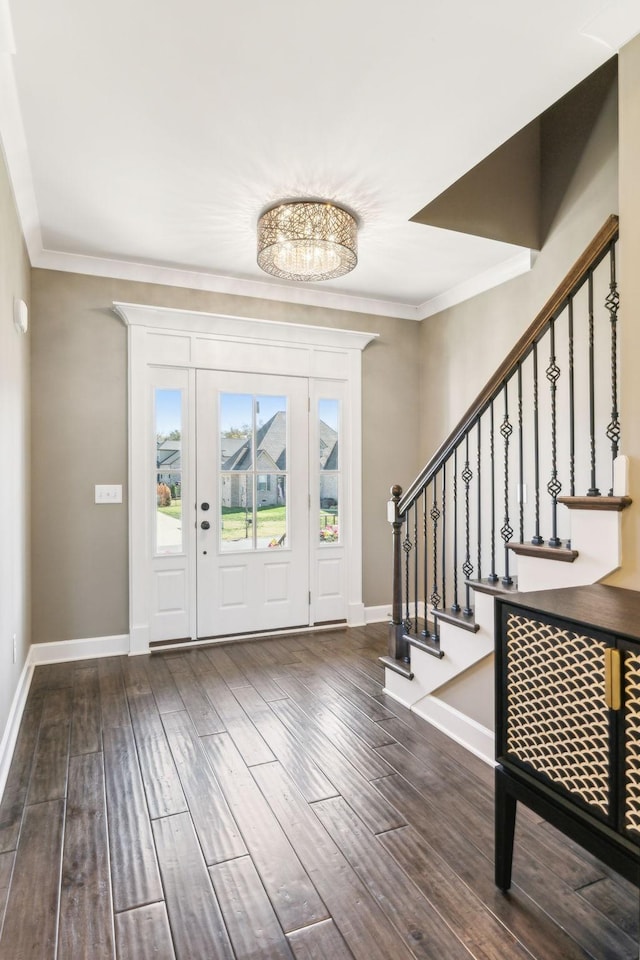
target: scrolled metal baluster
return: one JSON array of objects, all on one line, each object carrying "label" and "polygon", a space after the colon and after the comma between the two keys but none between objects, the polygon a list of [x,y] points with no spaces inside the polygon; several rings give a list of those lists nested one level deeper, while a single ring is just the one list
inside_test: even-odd
[{"label": "scrolled metal baluster", "polygon": [[410,613],[410,556],[412,549],[412,543],[409,531],[409,516],[407,515],[405,519],[406,528],[405,532],[405,536],[402,544],[405,555],[405,615],[403,621],[404,628],[407,633],[411,633],[412,623]]},{"label": "scrolled metal baluster", "polygon": [[[467,432],[465,439],[465,465],[461,477],[465,486],[465,558],[462,569],[466,581],[470,578],[473,572],[473,565],[470,559],[470,485],[473,475],[469,465],[469,436]],[[466,601],[463,610],[463,614],[468,616],[473,613],[470,603],[470,587],[465,583],[466,595]]]},{"label": "scrolled metal baluster", "polygon": [[442,571],[441,578],[441,584],[442,596],[441,601],[443,610],[446,608],[446,572],[447,568],[446,555],[446,462],[442,469],[442,485],[441,490],[442,506],[441,529],[442,542],[441,547],[442,554],[441,567]]},{"label": "scrolled metal baluster", "polygon": [[414,544],[415,548],[414,557],[414,632],[418,633],[418,503],[416,499],[414,506]]},{"label": "scrolled metal baluster", "polygon": [[[441,598],[438,592],[438,521],[441,515],[437,504],[436,481],[436,477],[433,478],[433,493],[432,506],[430,512],[430,516],[432,521],[433,535],[433,542],[432,565],[433,582],[432,591],[430,598],[432,612],[436,613],[439,607]],[[435,631],[432,636],[434,640],[438,640]]]},{"label": "scrolled metal baluster", "polygon": [[505,571],[501,581],[505,585],[510,585],[514,582],[509,573],[509,562],[510,558],[508,545],[513,535],[513,530],[510,524],[509,499],[509,444],[513,429],[509,419],[508,408],[508,397],[507,382],[504,386],[504,415],[500,430],[504,443],[504,521],[500,532],[504,543],[505,563]]},{"label": "scrolled metal baluster", "polygon": [[552,534],[547,544],[552,547],[561,547],[561,542],[557,535],[557,498],[563,487],[558,477],[557,468],[557,384],[561,372],[556,362],[555,349],[555,322],[552,317],[549,325],[550,339],[550,355],[549,364],[546,370],[546,377],[550,385],[551,403],[551,459],[552,463],[551,476],[547,486],[547,490],[551,498],[552,518]]},{"label": "scrolled metal baluster", "polygon": [[491,399],[490,408],[490,454],[491,476],[491,521],[490,544],[490,572],[488,576],[488,581],[492,583],[497,582],[499,578],[495,570],[496,545],[495,541],[496,523],[496,518],[495,477],[495,442],[494,419],[494,403]]},{"label": "scrolled metal baluster", "polygon": [[[616,278],[615,244],[612,244],[610,251],[610,277],[609,292],[605,300],[605,304],[610,316],[611,356],[611,419],[607,427],[606,435],[611,444],[612,462],[612,472],[614,462],[618,455],[621,430],[620,426],[618,406],[618,387],[617,372],[618,366],[617,329],[619,302],[619,295]],[[613,486],[608,495],[613,496]]]},{"label": "scrolled metal baluster", "polygon": [[477,565],[476,578],[480,581],[482,562],[481,554],[482,532],[482,507],[481,484],[481,419],[479,416],[477,424]]},{"label": "scrolled metal baluster", "polygon": [[590,435],[590,459],[591,485],[586,496],[595,497],[601,496],[596,480],[596,449],[595,426],[595,358],[593,280],[593,270],[590,270],[588,276],[588,318],[589,340],[589,413]]},{"label": "scrolled metal baluster", "polygon": [[535,532],[531,542],[535,545],[540,545],[544,544],[544,540],[540,534],[540,472],[539,449],[539,394],[538,371],[538,344],[534,341],[533,348],[533,400],[534,410],[534,474],[535,496]]},{"label": "scrolled metal baluster", "polygon": [[573,298],[571,297],[568,303],[568,351],[569,373],[569,480],[570,496],[575,496],[575,394],[574,371],[574,321]]},{"label": "scrolled metal baluster", "polygon": [[456,447],[454,451],[453,466],[453,507],[454,511],[453,530],[453,573],[454,595],[454,601],[451,607],[451,612],[459,612],[461,608],[458,599],[458,536],[457,513],[457,458],[458,448]]},{"label": "scrolled metal baluster", "polygon": [[519,361],[517,368],[518,408],[518,453],[519,475],[519,542],[524,543],[524,457],[523,434],[523,406],[522,383],[522,365]]},{"label": "scrolled metal baluster", "polygon": [[424,606],[424,627],[421,634],[423,638],[431,637],[431,633],[428,626],[428,606],[429,602],[428,591],[428,546],[428,515],[427,486],[423,488],[422,499],[423,523],[423,584]]}]

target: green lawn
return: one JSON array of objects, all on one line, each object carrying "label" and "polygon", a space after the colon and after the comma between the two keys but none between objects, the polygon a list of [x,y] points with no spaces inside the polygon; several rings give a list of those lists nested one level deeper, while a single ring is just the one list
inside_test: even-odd
[{"label": "green lawn", "polygon": [[[243,508],[233,507],[222,507],[222,539],[229,541],[252,537],[252,521],[251,510],[247,511]],[[286,533],[286,505],[258,508],[256,513],[257,533],[258,538],[279,538]]]},{"label": "green lawn", "polygon": [[[222,507],[222,540],[233,541],[252,537],[252,523],[251,512],[239,507]],[[262,538],[280,538],[286,531],[286,505],[257,508],[257,537]],[[325,531],[338,526],[338,513],[329,509],[324,509],[319,511],[319,530]],[[182,507],[180,499],[173,499],[170,506],[158,507],[158,511],[178,520],[182,519]],[[331,540],[332,536],[328,532],[323,539]]]},{"label": "green lawn", "polygon": [[156,508],[160,512],[176,519],[182,519],[182,514],[181,499],[173,499],[170,506]]}]

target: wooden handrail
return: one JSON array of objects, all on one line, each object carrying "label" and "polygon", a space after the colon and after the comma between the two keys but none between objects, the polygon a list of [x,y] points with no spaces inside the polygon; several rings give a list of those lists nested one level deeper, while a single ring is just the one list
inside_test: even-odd
[{"label": "wooden handrail", "polygon": [[431,478],[448,458],[465,434],[473,425],[478,417],[485,409],[530,350],[551,319],[556,317],[563,309],[569,296],[578,290],[588,271],[600,262],[617,236],[620,222],[616,215],[611,215],[546,303],[481,392],[476,398],[457,425],[406,491],[398,505],[398,515],[403,515]]}]

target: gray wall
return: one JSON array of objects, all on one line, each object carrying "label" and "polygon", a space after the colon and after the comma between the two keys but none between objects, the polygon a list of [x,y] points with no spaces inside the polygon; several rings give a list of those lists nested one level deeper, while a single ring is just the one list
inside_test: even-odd
[{"label": "gray wall", "polygon": [[617,96],[612,88],[576,167],[562,177],[559,170],[552,181],[567,181],[563,199],[550,196],[555,212],[544,247],[538,255],[531,271],[500,286],[426,320],[421,325],[421,349],[424,365],[421,383],[421,421],[422,457],[425,461],[450,432],[562,279],[610,214],[618,212]]},{"label": "gray wall", "polygon": [[[29,511],[29,343],[32,333],[19,334],[13,324],[13,309],[14,297],[30,304],[30,270],[3,157],[0,150],[0,434],[3,452],[2,495],[2,534],[0,538],[0,737],[5,728],[10,708],[28,652],[30,642]],[[13,662],[13,635],[16,639],[16,663]]]},{"label": "gray wall", "polygon": [[33,304],[33,472],[33,638],[35,643],[128,633],[128,554],[126,501],[121,507],[96,507],[93,502],[94,483],[127,483],[127,344],[125,328],[111,311],[112,301],[134,302],[376,332],[381,335],[363,354],[363,420],[364,600],[368,607],[391,602],[390,538],[385,505],[392,483],[408,484],[417,471],[419,341],[420,325],[414,322],[160,286],[34,269],[32,276]]},{"label": "gray wall", "polygon": [[623,567],[609,581],[625,588],[640,589],[640,381],[637,371],[640,358],[640,188],[638,173],[640,150],[640,35],[620,52],[620,250],[619,263],[621,296],[620,325],[620,372],[621,449],[629,458],[630,494],[634,502],[630,509],[624,511],[622,518],[623,551]]},{"label": "gray wall", "polygon": [[[450,432],[610,214],[618,212],[617,90],[612,88],[577,164],[572,171],[558,171],[554,182],[565,181],[567,185],[562,200],[556,194],[552,199],[556,209],[545,244],[530,272],[486,293],[424,321],[421,327],[421,352],[424,363],[424,376],[421,381],[421,419],[422,456],[425,461]],[[493,678],[490,661],[486,661],[469,676],[464,674],[436,692],[438,697],[484,725],[493,727],[491,712]]]}]

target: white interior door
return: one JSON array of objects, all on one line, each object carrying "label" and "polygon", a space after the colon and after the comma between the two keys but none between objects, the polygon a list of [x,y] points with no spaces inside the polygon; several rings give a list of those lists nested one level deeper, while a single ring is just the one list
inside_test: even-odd
[{"label": "white interior door", "polygon": [[304,378],[198,370],[196,384],[196,578],[198,639],[309,625],[309,570],[308,381]]}]

